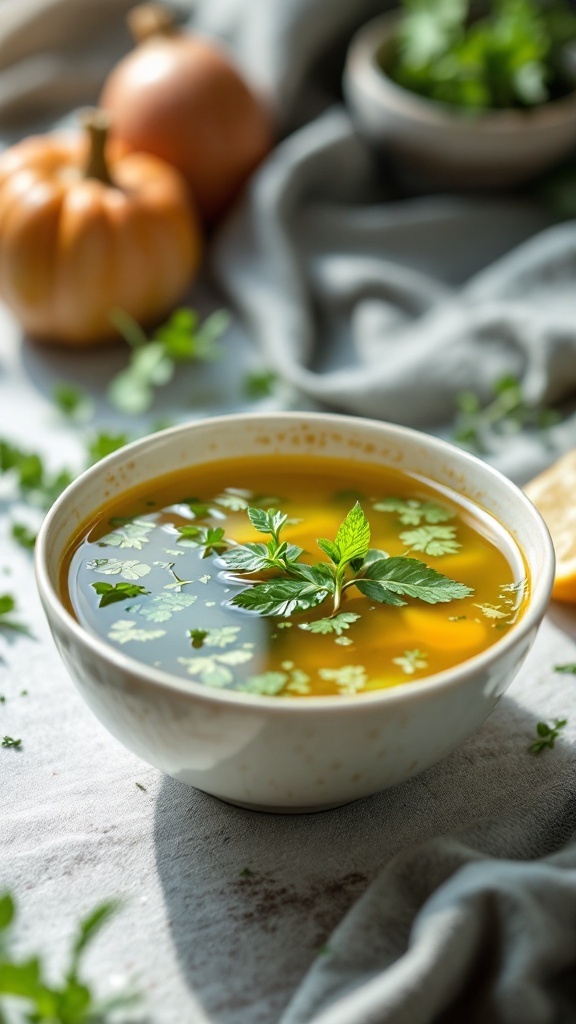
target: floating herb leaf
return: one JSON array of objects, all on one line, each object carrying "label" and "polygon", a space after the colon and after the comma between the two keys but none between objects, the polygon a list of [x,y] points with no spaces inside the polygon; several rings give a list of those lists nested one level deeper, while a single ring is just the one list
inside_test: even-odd
[{"label": "floating herb leaf", "polygon": [[301,623],[299,628],[313,633],[322,634],[335,634],[340,637],[342,632],[348,630],[351,624],[360,618],[360,614],[349,612],[341,612],[333,617],[320,619],[307,623]]},{"label": "floating herb leaf", "polygon": [[189,634],[192,640],[192,646],[197,647],[204,646],[208,647],[223,648],[235,643],[238,639],[238,635],[240,632],[240,626],[226,626],[218,628],[214,628],[206,630],[190,630]]},{"label": "floating herb leaf", "polygon": [[426,668],[428,663],[426,653],[416,649],[404,651],[403,655],[392,659],[393,663],[401,667],[404,673],[409,674],[414,674],[417,670]]},{"label": "floating herb leaf", "polygon": [[396,512],[399,520],[403,525],[412,526],[419,526],[423,523],[428,524],[436,524],[445,522],[455,517],[455,513],[446,508],[431,502],[414,499],[406,499],[390,496],[379,501],[373,503],[373,508],[378,511],[389,512]]},{"label": "floating herb leaf", "polygon": [[198,676],[205,685],[217,688],[223,688],[233,681],[234,677],[229,668],[248,662],[253,656],[253,652],[241,649],[236,649],[219,654],[203,657],[199,657],[187,659],[179,657],[178,662],[186,667],[187,672],[193,676]]},{"label": "floating herb leaf", "polygon": [[[102,537],[98,542],[99,546],[104,547],[108,546],[121,548],[141,550],[149,540],[148,534],[154,530],[154,524],[138,519],[122,521],[114,531]],[[110,525],[116,525],[116,521],[112,520]]]},{"label": "floating herb leaf", "polygon": [[435,557],[456,553],[463,546],[456,540],[456,527],[452,526],[432,525],[426,525],[410,531],[405,531],[400,534],[400,538],[409,550],[419,551]]},{"label": "floating herb leaf", "polygon": [[146,630],[138,627],[136,623],[132,620],[119,620],[112,625],[108,634],[108,638],[120,644],[124,644],[132,641],[143,642],[150,641],[161,637],[165,635],[165,630]]},{"label": "floating herb leaf", "polygon": [[100,598],[99,605],[100,608],[106,607],[112,604],[143,595],[147,595],[151,592],[142,587],[128,582],[120,582],[113,584],[101,581],[90,584]]},{"label": "floating herb leaf", "polygon": [[349,665],[338,668],[321,668],[318,673],[322,679],[333,682],[337,685],[341,693],[353,694],[364,688],[368,679],[365,666],[357,665]]},{"label": "floating herb leaf", "polygon": [[137,560],[103,559],[96,559],[87,563],[88,568],[92,568],[97,572],[107,575],[121,575],[123,579],[132,581],[142,578],[151,571],[150,566]]},{"label": "floating herb leaf", "polygon": [[174,593],[170,592],[157,595],[150,602],[145,605],[137,605],[133,606],[133,610],[149,621],[154,622],[163,622],[169,620],[173,614],[183,610],[194,604],[197,599],[196,595],[181,593]]}]

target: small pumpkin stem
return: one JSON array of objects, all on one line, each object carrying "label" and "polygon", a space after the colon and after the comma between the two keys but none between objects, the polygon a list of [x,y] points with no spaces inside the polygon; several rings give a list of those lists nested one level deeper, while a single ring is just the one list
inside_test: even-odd
[{"label": "small pumpkin stem", "polygon": [[128,27],[138,45],[155,36],[173,36],[179,33],[174,12],[161,4],[152,2],[141,4],[130,10],[127,16]]},{"label": "small pumpkin stem", "polygon": [[81,116],[81,122],[89,137],[89,151],[83,174],[84,178],[94,178],[107,185],[113,184],[108,165],[105,151],[107,138],[110,126],[110,117],[103,111],[94,109],[84,112]]}]

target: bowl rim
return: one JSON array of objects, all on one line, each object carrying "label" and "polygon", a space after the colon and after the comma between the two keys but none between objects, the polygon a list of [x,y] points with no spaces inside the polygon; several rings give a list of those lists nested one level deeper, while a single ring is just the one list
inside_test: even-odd
[{"label": "bowl rim", "polygon": [[400,19],[401,11],[395,8],[373,18],[360,27],[351,40],[346,57],[344,75],[350,81],[361,75],[372,96],[384,101],[391,96],[395,106],[407,117],[425,121],[432,127],[447,127],[451,131],[486,133],[528,133],[532,130],[557,125],[576,118],[576,88],[565,95],[528,108],[516,108],[488,109],[476,112],[454,104],[444,103],[412,91],[395,82],[376,61],[376,52],[391,35],[393,27]]},{"label": "bowl rim", "polygon": [[[404,704],[413,700],[432,699],[437,692],[459,687],[468,676],[485,671],[539,625],[549,603],[555,569],[555,555],[549,531],[541,515],[522,489],[485,461],[445,440],[419,430],[384,421],[335,413],[293,411],[272,413],[235,413],[191,421],[139,438],[107,456],[80,474],[55,501],[42,523],[35,546],[34,562],[37,587],[48,619],[55,617],[62,632],[71,633],[77,643],[114,668],[133,677],[138,686],[229,708],[239,712],[252,712],[256,709],[274,714],[329,713],[360,713],[376,704]],[[281,700],[276,696],[249,694],[239,691],[211,688],[146,664],[116,648],[82,626],[65,607],[58,589],[52,583],[48,562],[48,549],[53,526],[77,490],[87,481],[118,467],[155,443],[161,445],[192,430],[209,426],[215,428],[243,421],[270,426],[306,421],[342,429],[351,426],[382,429],[398,443],[404,438],[423,444],[440,454],[458,459],[472,469],[477,468],[487,477],[504,484],[530,514],[543,554],[543,570],[537,591],[530,589],[527,608],[521,618],[507,633],[488,648],[448,669],[429,675],[418,681],[408,681],[391,687],[353,695],[309,696],[291,696],[289,700]],[[163,475],[159,472],[148,479],[153,480]],[[72,530],[69,539],[77,535],[78,530]],[[515,541],[525,559],[521,544]],[[89,513],[82,522],[89,521]]]}]

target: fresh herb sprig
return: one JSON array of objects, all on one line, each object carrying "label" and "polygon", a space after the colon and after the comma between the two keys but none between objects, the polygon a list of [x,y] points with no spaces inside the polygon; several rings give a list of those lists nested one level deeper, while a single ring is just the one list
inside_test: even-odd
[{"label": "fresh herb sprig", "polygon": [[48,980],[46,967],[39,956],[20,958],[11,953],[9,946],[10,931],[16,916],[15,900],[8,892],[0,896],[0,1021],[4,1023],[3,1004],[7,997],[11,1004],[20,1004],[24,1016],[17,1019],[32,1022],[52,1024],[104,1024],[113,1018],[118,1023],[118,1011],[137,1002],[137,997],[129,992],[104,1000],[98,1000],[83,977],[82,964],[87,949],[101,929],[116,911],[118,904],[113,902],[102,903],[81,920],[70,953],[68,965],[61,984],[54,984]]},{"label": "fresh herb sprig", "polygon": [[403,8],[398,31],[396,52],[391,60],[386,60],[384,70],[404,87],[435,100],[471,110],[478,110],[534,106],[570,92],[574,86],[565,52],[565,45],[576,38],[576,17],[566,0],[550,0],[545,5],[534,0],[500,0],[496,3],[479,0],[403,0]]},{"label": "fresh herb sprig", "polygon": [[173,378],[178,364],[199,361],[212,361],[219,358],[221,353],[216,343],[229,327],[229,315],[223,310],[213,313],[200,323],[198,314],[190,308],[180,308],[173,313],[166,323],[160,326],[150,340],[137,322],[124,311],[118,309],[111,315],[114,325],[131,347],[132,351],[128,367],[118,373],[109,384],[107,395],[110,404],[119,411],[130,414],[142,414],[152,407],[156,388],[163,386]]},{"label": "fresh herb sprig", "polygon": [[248,508],[247,513],[253,526],[260,532],[271,535],[269,543],[250,543],[231,548],[221,556],[228,570],[245,576],[270,570],[276,574],[270,579],[253,581],[251,585],[233,597],[231,605],[264,615],[290,616],[319,606],[328,598],[332,599],[332,616],[338,612],[345,591],[353,587],[372,600],[397,607],[407,604],[403,597],[415,598],[431,604],[463,598],[472,594],[472,589],[441,574],[417,559],[400,556],[390,557],[386,552],[370,548],[370,525],[358,501],[340,525],[334,540],[320,538],[316,543],[329,560],[312,564],[299,561],[303,550],[282,540],[281,533],[288,517],[280,511]]},{"label": "fresh herb sprig", "polygon": [[493,399],[484,406],[475,392],[467,391],[461,392],[456,396],[457,416],[453,436],[454,440],[466,447],[481,454],[487,453],[490,449],[493,437],[516,434],[525,429],[544,431],[555,425],[561,418],[556,410],[529,401],[524,395],[521,383],[511,375],[505,375],[494,383],[493,390]]},{"label": "fresh herb sprig", "polygon": [[538,722],[536,726],[536,730],[538,738],[529,745],[528,750],[534,754],[538,754],[542,753],[544,749],[550,749],[554,748],[556,739],[557,739],[562,729],[566,726],[568,719],[556,719],[552,725],[545,722]]}]

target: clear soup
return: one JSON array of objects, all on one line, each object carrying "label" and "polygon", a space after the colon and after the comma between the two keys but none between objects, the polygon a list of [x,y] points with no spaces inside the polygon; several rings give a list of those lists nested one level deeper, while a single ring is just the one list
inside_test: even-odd
[{"label": "clear soup", "polygon": [[420,680],[464,661],[494,644],[520,618],[527,595],[526,571],[521,554],[504,528],[487,512],[432,482],[391,469],[306,455],[249,458],[211,463],[165,476],[105,507],[81,530],[63,564],[61,589],[73,614],[86,629],[143,663],[206,686],[284,698],[335,695],[355,695]]}]

